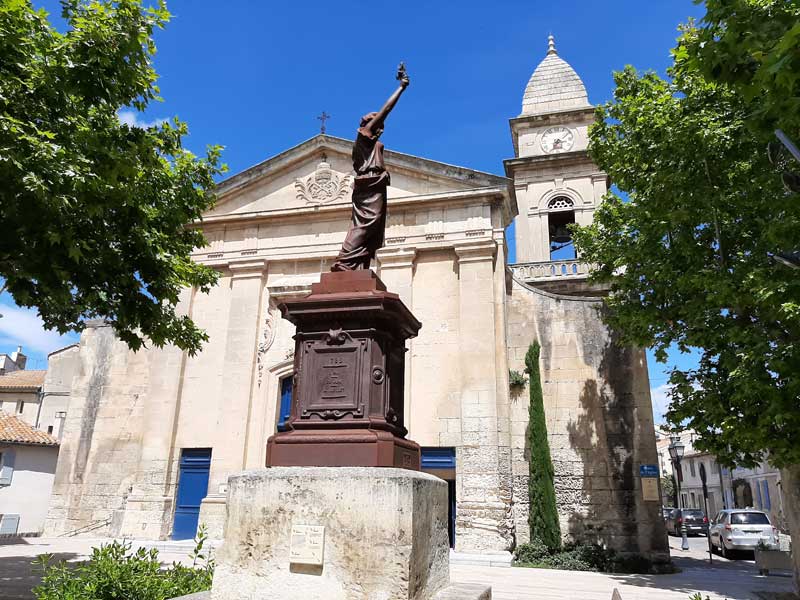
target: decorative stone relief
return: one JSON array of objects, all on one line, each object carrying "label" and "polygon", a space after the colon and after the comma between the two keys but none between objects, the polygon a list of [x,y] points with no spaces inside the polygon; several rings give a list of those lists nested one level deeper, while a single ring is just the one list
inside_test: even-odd
[{"label": "decorative stone relief", "polygon": [[258,386],[261,387],[265,360],[265,355],[274,342],[277,328],[277,322],[279,317],[276,312],[276,310],[269,302],[268,304],[261,338],[258,345],[257,356]]},{"label": "decorative stone relief", "polygon": [[327,158],[323,154],[323,160],[318,165],[314,173],[307,177],[295,179],[295,185],[298,198],[310,204],[326,204],[342,200],[350,193],[352,182],[352,175],[342,175],[332,170],[330,164],[326,162]]}]

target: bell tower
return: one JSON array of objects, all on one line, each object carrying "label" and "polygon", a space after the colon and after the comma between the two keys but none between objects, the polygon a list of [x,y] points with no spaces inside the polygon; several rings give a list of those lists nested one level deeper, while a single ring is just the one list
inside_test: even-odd
[{"label": "bell tower", "polygon": [[516,157],[504,161],[507,176],[513,180],[519,213],[515,220],[516,263],[511,267],[517,277],[531,283],[586,278],[586,268],[575,256],[568,226],[572,223],[586,225],[592,221],[594,211],[608,188],[608,177],[599,170],[588,155],[588,129],[594,120],[594,108],[589,102],[585,86],[573,68],[559,56],[551,34],[546,55],[533,72],[524,92],[521,115],[509,120]]}]

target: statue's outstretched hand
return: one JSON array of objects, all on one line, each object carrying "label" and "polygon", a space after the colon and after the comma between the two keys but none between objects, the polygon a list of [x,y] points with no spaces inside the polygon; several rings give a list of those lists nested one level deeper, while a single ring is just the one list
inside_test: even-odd
[{"label": "statue's outstretched hand", "polygon": [[399,66],[397,71],[396,78],[400,83],[401,87],[404,89],[409,86],[410,81],[408,75],[406,71],[405,62],[400,62]]}]

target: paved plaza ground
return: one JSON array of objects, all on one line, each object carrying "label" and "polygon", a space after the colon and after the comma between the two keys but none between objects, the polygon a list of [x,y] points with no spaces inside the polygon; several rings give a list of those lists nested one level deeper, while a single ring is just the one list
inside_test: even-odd
[{"label": "paved plaza ground", "polygon": [[[705,537],[691,538],[689,552],[680,551],[680,539],[670,537],[671,553],[682,572],[671,575],[613,575],[553,570],[478,566],[459,564],[451,565],[451,576],[454,581],[488,584],[493,586],[493,600],[610,600],[614,589],[618,589],[623,600],[688,600],[691,594],[699,592],[713,600],[785,600],[793,588],[792,579],[787,575],[760,576],[752,560],[742,559],[729,561],[715,555],[713,566],[709,566]],[[0,600],[28,600],[33,597],[30,590],[39,579],[31,569],[31,560],[39,554],[52,553],[56,558],[73,561],[85,558],[92,547],[107,540],[78,538],[40,539],[30,538],[0,543]],[[167,563],[185,558],[189,544],[159,543],[160,557]]]}]

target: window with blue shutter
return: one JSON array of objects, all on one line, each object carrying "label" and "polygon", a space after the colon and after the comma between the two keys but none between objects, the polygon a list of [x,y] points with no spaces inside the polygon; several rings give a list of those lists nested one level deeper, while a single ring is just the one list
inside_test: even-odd
[{"label": "window with blue shutter", "polygon": [[769,490],[768,481],[763,479],[762,483],[764,504],[764,508],[768,511],[771,510],[771,502]]},{"label": "window with blue shutter", "polygon": [[0,485],[10,485],[12,481],[15,455],[14,450],[8,449],[10,450],[4,450],[0,456],[0,480]]}]

